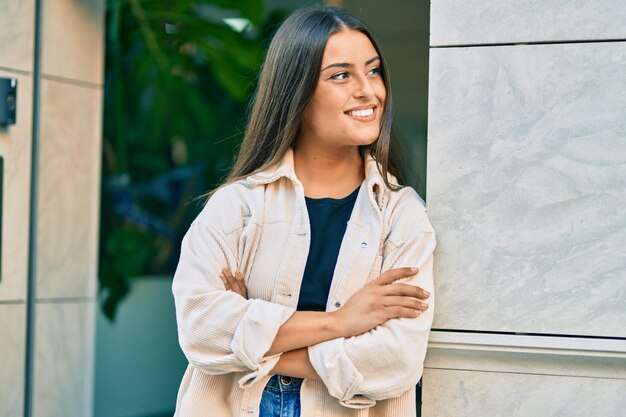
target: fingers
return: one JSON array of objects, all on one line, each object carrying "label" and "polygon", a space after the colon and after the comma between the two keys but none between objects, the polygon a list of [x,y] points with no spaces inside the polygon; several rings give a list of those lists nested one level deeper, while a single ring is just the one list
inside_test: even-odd
[{"label": "fingers", "polygon": [[385,304],[389,307],[402,307],[420,311],[426,311],[429,306],[425,303],[413,298],[398,296],[390,296],[385,298]]},{"label": "fingers", "polygon": [[406,267],[402,268],[396,268],[388,270],[373,281],[371,282],[381,285],[387,285],[392,283],[399,279],[410,277],[416,275],[419,271],[419,269],[414,267]]},{"label": "fingers", "polygon": [[237,271],[235,275],[235,278],[240,290],[239,293],[245,298],[247,298],[247,290],[245,284],[244,278],[241,272]]},{"label": "fingers", "polygon": [[413,285],[400,283],[386,285],[382,289],[382,294],[389,296],[396,296],[411,297],[419,299],[426,299],[430,296],[429,292],[419,287]]},{"label": "fingers", "polygon": [[396,306],[394,307],[388,307],[386,310],[387,316],[388,314],[389,319],[398,318],[415,318],[419,316],[422,312],[422,311],[410,308],[404,307]]},{"label": "fingers", "polygon": [[225,274],[225,269],[223,269],[220,274],[219,277],[222,282],[224,286],[225,290],[232,290],[232,286],[231,286],[229,281],[226,279]]},{"label": "fingers", "polygon": [[233,275],[229,268],[225,268],[223,269],[222,269],[220,277],[225,284],[226,289],[238,292],[239,288],[239,285],[236,278]]},{"label": "fingers", "polygon": [[245,298],[247,298],[247,292],[243,275],[238,271],[237,271],[234,276],[229,268],[224,268],[220,274],[220,278],[224,284],[225,290],[230,290],[237,293],[241,295]]}]

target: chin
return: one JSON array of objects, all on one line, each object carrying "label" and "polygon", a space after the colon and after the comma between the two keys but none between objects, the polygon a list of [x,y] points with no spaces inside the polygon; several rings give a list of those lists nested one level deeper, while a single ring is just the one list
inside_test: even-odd
[{"label": "chin", "polygon": [[355,137],[355,142],[357,142],[359,146],[371,145],[373,143],[377,140],[380,134],[379,130],[376,132],[372,132],[368,134],[360,135],[360,137]]},{"label": "chin", "polygon": [[378,137],[372,138],[371,137],[366,139],[363,138],[359,139],[355,138],[352,142],[357,146],[367,146],[372,144],[376,141]]}]

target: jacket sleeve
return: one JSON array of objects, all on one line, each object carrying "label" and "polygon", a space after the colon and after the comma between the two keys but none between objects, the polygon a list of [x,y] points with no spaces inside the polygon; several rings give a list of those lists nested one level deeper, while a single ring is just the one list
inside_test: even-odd
[{"label": "jacket sleeve", "polygon": [[225,207],[219,212],[213,207],[206,207],[202,214],[194,222],[183,239],[180,258],[174,278],[172,288],[175,301],[179,343],[190,364],[206,374],[223,374],[233,372],[249,372],[240,382],[241,387],[248,387],[269,373],[279,359],[279,355],[265,357],[280,327],[295,312],[291,308],[259,299],[247,300],[234,292],[226,291],[219,277],[220,271],[227,266],[235,270],[238,264],[236,257],[241,228],[235,228],[230,232],[224,232],[225,225],[233,226],[223,214]]},{"label": "jacket sleeve", "polygon": [[382,267],[383,272],[393,268],[414,266],[419,268],[419,273],[415,276],[399,282],[403,282],[418,286],[430,292],[430,296],[426,301],[430,307],[417,318],[403,318],[390,320],[383,325],[356,337],[335,339],[312,346],[308,349],[311,362],[325,384],[330,394],[339,399],[341,404],[350,408],[366,408],[375,405],[376,401],[396,397],[416,385],[422,375],[429,334],[433,319],[434,305],[433,262],[433,253],[436,243],[434,232],[425,212],[419,222],[408,225],[404,224],[401,228],[408,231],[403,240],[386,255]]}]

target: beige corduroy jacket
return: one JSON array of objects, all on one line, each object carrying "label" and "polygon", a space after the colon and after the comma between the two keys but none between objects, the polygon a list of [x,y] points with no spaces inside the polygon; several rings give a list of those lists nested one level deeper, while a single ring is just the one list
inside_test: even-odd
[{"label": "beige corduroy jacket", "polygon": [[[190,227],[183,241],[180,259],[173,282],[180,345],[189,362],[179,389],[175,417],[258,417],[262,391],[279,356],[265,357],[279,328],[295,311],[310,242],[310,229],[303,188],[294,171],[291,149],[277,166],[221,188],[212,197]],[[431,292],[428,310],[415,319],[394,319],[364,334],[355,337],[330,340],[308,348],[309,358],[322,381],[304,380],[301,390],[302,417],[410,417],[415,415],[415,386],[421,376],[434,309],[434,294],[432,270],[435,236],[421,199],[410,186],[394,192],[386,187],[373,159],[368,157],[365,164],[366,178],[362,184],[342,242],[328,299],[327,311],[336,310],[369,280],[394,267],[417,266],[421,272],[407,281]],[[243,272],[249,300],[225,289],[218,275],[224,266]]]}]

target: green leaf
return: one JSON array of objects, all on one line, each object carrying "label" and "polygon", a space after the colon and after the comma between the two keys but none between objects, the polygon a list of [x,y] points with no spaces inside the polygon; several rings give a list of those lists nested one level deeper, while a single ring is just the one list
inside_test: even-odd
[{"label": "green leaf", "polygon": [[153,238],[150,233],[144,230],[127,227],[114,230],[108,237],[106,244],[106,249],[113,261],[113,267],[115,272],[121,276],[126,277],[142,274],[145,270],[151,259],[154,255]]}]

